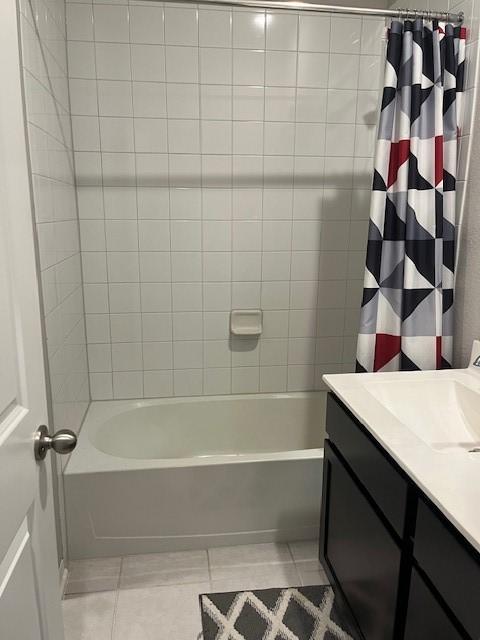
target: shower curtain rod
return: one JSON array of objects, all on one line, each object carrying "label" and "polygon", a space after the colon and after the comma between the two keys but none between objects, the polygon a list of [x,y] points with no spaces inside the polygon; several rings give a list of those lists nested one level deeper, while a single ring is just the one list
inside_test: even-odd
[{"label": "shower curtain rod", "polygon": [[174,0],[186,4],[218,5],[236,7],[246,7],[270,9],[299,10],[303,11],[322,12],[337,14],[350,14],[383,17],[400,18],[398,19],[416,18],[435,19],[440,21],[451,22],[461,24],[464,19],[464,12],[454,13],[445,11],[431,10],[420,10],[404,8],[394,10],[392,9],[381,9],[365,7],[359,7],[319,4],[307,2],[300,0],[205,0],[202,3],[197,0]]}]

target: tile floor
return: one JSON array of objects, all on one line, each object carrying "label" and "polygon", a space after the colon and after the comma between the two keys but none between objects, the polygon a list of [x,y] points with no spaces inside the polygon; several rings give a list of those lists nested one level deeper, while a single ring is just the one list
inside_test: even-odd
[{"label": "tile floor", "polygon": [[65,640],[196,640],[201,630],[198,595],[202,593],[317,584],[326,584],[328,580],[317,559],[317,540],[284,544],[272,543],[216,548],[206,550],[143,555],[78,561],[72,562],[63,606],[65,629]]}]

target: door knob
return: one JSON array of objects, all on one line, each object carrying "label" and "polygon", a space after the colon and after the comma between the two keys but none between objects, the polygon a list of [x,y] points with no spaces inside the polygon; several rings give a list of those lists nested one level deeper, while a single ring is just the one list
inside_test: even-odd
[{"label": "door knob", "polygon": [[35,459],[38,461],[45,459],[48,450],[52,449],[59,454],[67,454],[73,451],[77,443],[77,437],[74,432],[68,429],[62,429],[58,431],[51,437],[48,433],[48,429],[45,425],[41,425],[35,433],[34,442],[34,449]]}]

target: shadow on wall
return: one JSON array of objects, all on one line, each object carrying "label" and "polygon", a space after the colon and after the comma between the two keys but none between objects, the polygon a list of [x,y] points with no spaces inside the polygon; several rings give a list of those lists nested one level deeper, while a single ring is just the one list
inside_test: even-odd
[{"label": "shadow on wall", "polygon": [[[243,162],[263,156],[216,156],[224,162],[225,172],[202,171],[200,164],[200,156],[190,156],[186,153],[184,158],[192,158],[198,161],[198,170],[192,171],[173,170],[167,166],[167,154],[148,154],[153,158],[157,155],[158,167],[154,174],[149,172],[141,173],[134,167],[133,154],[103,153],[104,156],[126,155],[124,166],[118,172],[110,173],[109,167],[103,166],[103,181],[100,161],[96,164],[91,158],[77,163],[76,174],[78,187],[108,186],[113,187],[126,187],[130,186],[145,187],[184,188],[216,188],[220,189],[245,188],[264,188],[295,189],[299,188],[353,190],[358,189],[371,189],[372,171],[363,170],[359,172],[345,171],[341,165],[356,161],[364,164],[366,168],[371,169],[371,158],[338,157],[327,159],[332,163],[338,160],[338,167],[324,168],[324,157],[297,157],[297,160],[318,161],[318,166],[309,172],[302,169],[301,173],[294,172],[294,156],[268,156],[284,165],[279,171],[270,171],[264,168],[257,170],[236,170],[235,162],[239,157]],[[232,157],[234,165],[232,172],[228,166]],[[291,160],[291,166],[285,165],[285,159]],[[318,177],[326,171],[323,181]]]}]

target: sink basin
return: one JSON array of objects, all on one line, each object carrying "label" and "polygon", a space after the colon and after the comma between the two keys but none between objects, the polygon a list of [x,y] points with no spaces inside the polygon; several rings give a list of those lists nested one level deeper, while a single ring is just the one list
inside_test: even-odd
[{"label": "sink basin", "polygon": [[386,409],[406,427],[433,449],[446,452],[461,449],[469,451],[480,447],[480,390],[473,389],[452,378],[432,379],[427,380],[415,379],[372,381],[365,385],[365,389]]}]

